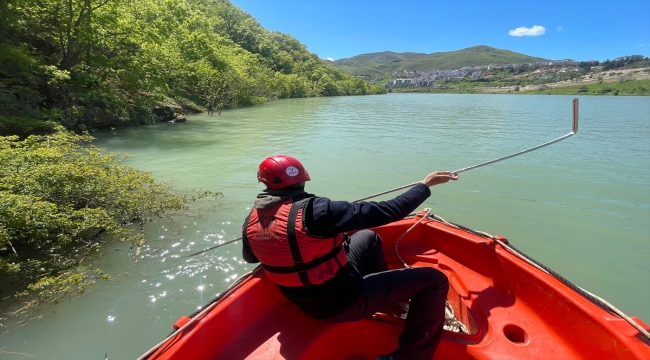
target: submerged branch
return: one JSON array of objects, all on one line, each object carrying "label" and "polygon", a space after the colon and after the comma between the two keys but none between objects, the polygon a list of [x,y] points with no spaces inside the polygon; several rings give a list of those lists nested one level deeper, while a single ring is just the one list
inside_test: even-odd
[{"label": "submerged branch", "polygon": [[5,347],[1,348],[0,349],[0,355],[5,354],[21,355],[29,358],[33,357],[33,355],[25,353],[18,352],[4,351]]}]

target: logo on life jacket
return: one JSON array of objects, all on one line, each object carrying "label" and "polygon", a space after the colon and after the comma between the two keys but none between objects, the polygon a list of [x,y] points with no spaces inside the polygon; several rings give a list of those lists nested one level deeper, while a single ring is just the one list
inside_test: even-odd
[{"label": "logo on life jacket", "polygon": [[261,228],[261,232],[257,233],[254,237],[257,241],[268,242],[268,241],[275,242],[278,238],[282,238],[283,236],[275,232],[275,217],[271,214],[260,215],[258,221],[257,227]]},{"label": "logo on life jacket", "polygon": [[275,221],[275,217],[272,215],[264,215],[259,218],[260,223],[262,227],[265,232],[269,230],[268,229],[271,223]]}]

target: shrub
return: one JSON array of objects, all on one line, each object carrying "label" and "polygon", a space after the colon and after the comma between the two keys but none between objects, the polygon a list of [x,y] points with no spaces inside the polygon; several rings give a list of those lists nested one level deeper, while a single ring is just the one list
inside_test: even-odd
[{"label": "shrub", "polygon": [[[100,270],[90,271],[82,266],[83,260],[98,253],[103,243],[113,239],[129,241],[138,248],[144,241],[144,223],[152,217],[162,217],[170,211],[183,211],[188,203],[199,198],[217,194],[205,191],[182,194],[176,193],[168,186],[153,179],[152,175],[121,164],[122,157],[104,151],[89,144],[93,137],[86,135],[77,135],[60,130],[56,134],[44,136],[32,135],[21,141],[17,136],[0,137],[0,289],[19,289],[18,295],[37,294],[41,300],[57,301],[67,294],[80,293],[98,277],[106,277]],[[130,230],[123,226],[131,223],[140,224],[139,229]]]}]

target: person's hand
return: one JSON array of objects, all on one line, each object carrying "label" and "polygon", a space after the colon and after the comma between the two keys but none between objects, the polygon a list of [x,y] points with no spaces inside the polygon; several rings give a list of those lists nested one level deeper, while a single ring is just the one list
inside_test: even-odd
[{"label": "person's hand", "polygon": [[425,177],[426,178],[420,182],[429,187],[436,185],[445,183],[451,180],[457,180],[460,176],[457,174],[453,174],[448,171],[438,171],[431,173]]}]

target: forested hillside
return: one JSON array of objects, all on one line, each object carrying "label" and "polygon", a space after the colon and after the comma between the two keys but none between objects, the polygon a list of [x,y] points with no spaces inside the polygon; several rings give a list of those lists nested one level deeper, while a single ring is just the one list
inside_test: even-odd
[{"label": "forested hillside", "polygon": [[76,130],[154,122],[156,117],[151,109],[164,103],[179,105],[187,111],[212,107],[216,109],[257,104],[277,98],[383,93],[384,89],[346,75],[320,59],[297,40],[289,35],[265,30],[254,18],[226,0],[0,0],[0,135],[40,133],[50,131],[57,123]]}]

